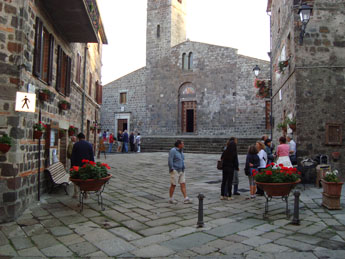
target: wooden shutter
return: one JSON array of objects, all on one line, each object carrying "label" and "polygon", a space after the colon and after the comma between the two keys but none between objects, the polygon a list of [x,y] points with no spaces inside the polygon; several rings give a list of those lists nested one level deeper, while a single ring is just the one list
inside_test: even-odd
[{"label": "wooden shutter", "polygon": [[71,58],[67,56],[67,62],[66,75],[65,90],[66,96],[69,96],[70,94],[70,90],[71,68]]},{"label": "wooden shutter", "polygon": [[102,85],[99,84],[99,104],[102,104]]},{"label": "wooden shutter", "polygon": [[52,85],[52,76],[53,66],[54,48],[54,37],[51,33],[49,36],[49,52],[48,61],[49,59],[48,68],[48,85]]},{"label": "wooden shutter", "polygon": [[34,76],[41,77],[41,56],[42,42],[43,24],[39,17],[36,17],[35,39],[35,43],[33,68],[33,72]]},{"label": "wooden shutter", "polygon": [[56,82],[56,89],[59,93],[61,86],[61,68],[62,64],[63,54],[61,47],[58,45],[57,61],[57,65]]}]

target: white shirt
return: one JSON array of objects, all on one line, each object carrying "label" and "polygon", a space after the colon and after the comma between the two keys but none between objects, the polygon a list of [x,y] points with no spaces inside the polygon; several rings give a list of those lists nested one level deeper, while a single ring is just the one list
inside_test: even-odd
[{"label": "white shirt", "polygon": [[141,142],[141,137],[139,134],[136,138],[136,144],[139,144],[140,146]]},{"label": "white shirt", "polygon": [[292,151],[293,151],[293,155],[297,154],[296,153],[296,142],[295,144],[294,140],[291,139],[289,143],[289,150]]},{"label": "white shirt", "polygon": [[262,148],[258,154],[257,154],[260,159],[260,166],[257,168],[265,168],[267,164],[267,154]]}]

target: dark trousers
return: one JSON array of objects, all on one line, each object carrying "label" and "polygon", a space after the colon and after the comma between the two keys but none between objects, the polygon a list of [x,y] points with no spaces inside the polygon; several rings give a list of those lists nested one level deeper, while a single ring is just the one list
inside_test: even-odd
[{"label": "dark trousers", "polygon": [[[232,184],[234,172],[234,168],[232,167],[223,167],[223,174],[221,188],[221,196],[226,196],[231,197],[232,191]],[[227,190],[224,189],[227,187]]]},{"label": "dark trousers", "polygon": [[135,147],[134,143],[130,143],[130,148],[131,152],[134,152],[135,151]]}]

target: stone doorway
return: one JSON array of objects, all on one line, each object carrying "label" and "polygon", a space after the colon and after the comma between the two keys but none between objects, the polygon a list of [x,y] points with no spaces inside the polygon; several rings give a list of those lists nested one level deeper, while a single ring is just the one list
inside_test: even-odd
[{"label": "stone doorway", "polygon": [[185,133],[192,133],[196,131],[196,101],[185,101],[187,102],[182,102],[182,132]]}]

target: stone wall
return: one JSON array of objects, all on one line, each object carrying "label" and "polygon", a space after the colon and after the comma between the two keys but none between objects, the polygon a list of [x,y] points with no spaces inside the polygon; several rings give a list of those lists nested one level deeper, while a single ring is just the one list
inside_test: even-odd
[{"label": "stone wall", "polygon": [[[326,123],[336,123],[340,125],[340,129],[344,131],[345,116],[344,103],[345,93],[344,89],[345,79],[345,21],[345,10],[344,1],[311,0],[307,3],[314,8],[303,39],[303,43],[299,44],[301,25],[298,14],[299,1],[284,2],[280,1],[273,1],[272,8],[272,49],[274,65],[278,63],[284,44],[289,47],[290,60],[289,65],[282,74],[273,73],[273,77],[274,111],[273,115],[276,123],[282,120],[284,115],[296,117],[297,129],[293,134],[296,139],[299,160],[305,157],[312,157],[319,154],[327,154],[331,159],[331,164],[345,176],[345,156],[344,145],[345,137],[342,133],[342,140],[340,145],[326,145]],[[279,34],[277,27],[277,13],[280,8],[283,25]],[[332,152],[340,152],[340,160],[332,159]],[[279,94],[280,89],[282,97],[280,101]],[[281,133],[275,130],[276,136]]]},{"label": "stone wall", "polygon": [[[42,8],[41,1],[1,1],[0,6],[0,113],[0,135],[6,133],[15,141],[7,154],[0,153],[0,221],[14,220],[32,201],[37,200],[38,173],[38,141],[33,138],[33,125],[39,121],[38,114],[39,108],[42,113],[42,122],[48,125],[55,124],[66,133],[69,126],[73,125],[81,129],[81,100],[84,92],[82,84],[76,84],[75,80],[76,66],[76,54],[78,50],[82,57],[82,68],[84,57],[84,48],[86,44],[66,42],[63,36],[55,28],[54,23]],[[51,86],[33,76],[33,61],[35,38],[35,24],[36,16],[40,17],[44,26],[55,38],[52,82]],[[34,85],[36,89],[48,89],[54,94],[49,101],[42,103],[37,100],[35,113],[23,113],[14,111],[16,91],[26,92],[28,84]],[[66,96],[56,91],[57,49],[58,44],[62,47],[65,53],[72,58],[71,82],[71,91],[70,96]],[[87,71],[93,72],[93,85],[97,79],[100,83],[101,49],[95,44],[88,44]],[[94,91],[90,98],[86,87],[85,95],[84,132],[88,130],[86,126],[86,121],[100,121],[99,106],[95,101]],[[40,180],[42,193],[47,189],[47,180],[43,172],[44,168],[49,165],[51,148],[46,146],[45,135],[41,139],[41,172]],[[72,104],[70,110],[64,111],[58,108],[59,100],[66,100]],[[58,156],[60,155],[60,140],[54,148],[58,149]],[[86,77],[86,86],[88,86],[88,77]],[[66,157],[59,157],[63,161]]]}]

